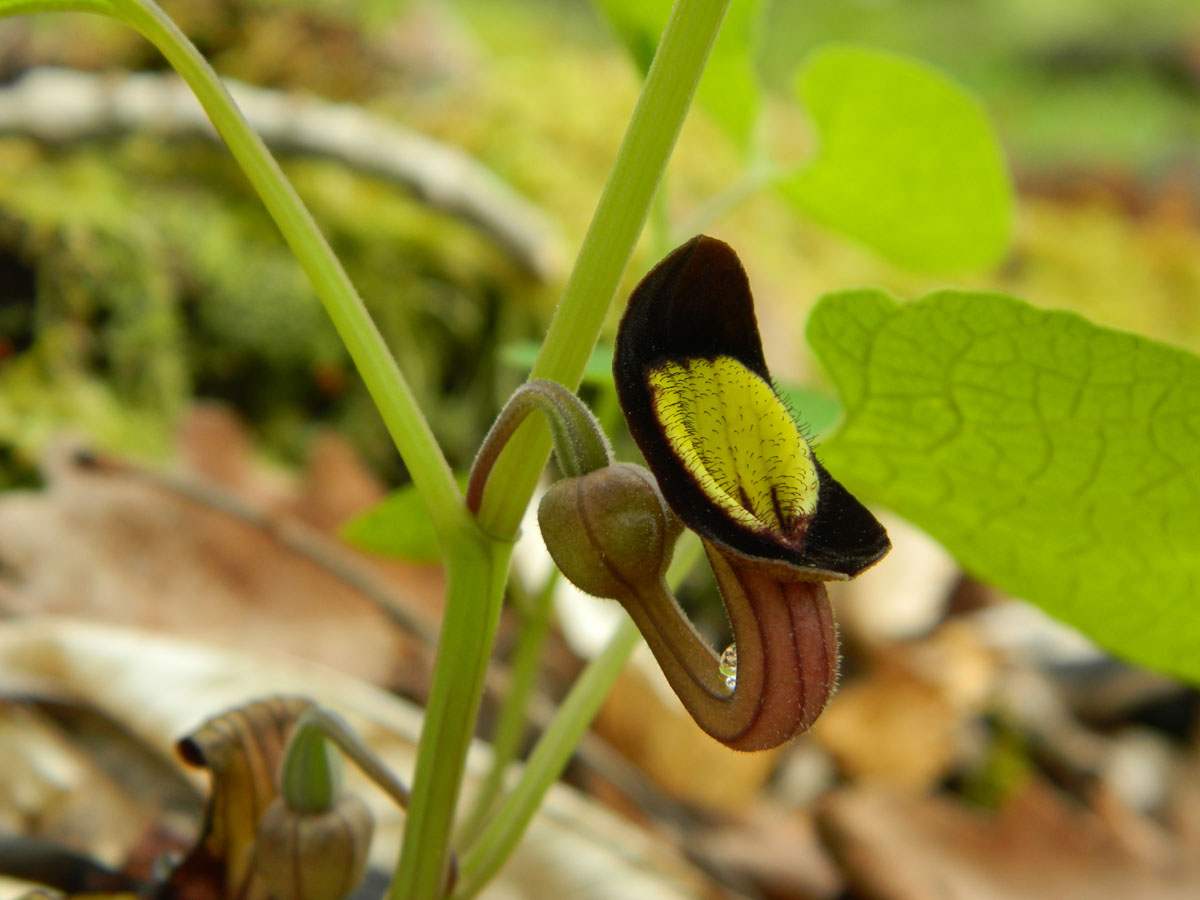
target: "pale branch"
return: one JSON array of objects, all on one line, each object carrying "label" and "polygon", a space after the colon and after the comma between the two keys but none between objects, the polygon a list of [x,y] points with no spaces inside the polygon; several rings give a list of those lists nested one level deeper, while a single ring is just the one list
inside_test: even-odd
[{"label": "pale branch", "polygon": [[[388,119],[354,105],[281,92],[226,79],[225,84],[253,128],[276,151],[335,159],[355,170],[405,187],[430,206],[471,223],[507,252],[520,266],[542,279],[551,278],[563,263],[561,238],[541,211],[471,156],[457,148],[412,131]],[[189,88],[174,74],[116,72],[99,74],[54,67],[33,68],[11,85],[0,89],[0,134],[20,134],[57,144],[142,131],[173,137],[202,136],[216,140],[216,132]]]}]

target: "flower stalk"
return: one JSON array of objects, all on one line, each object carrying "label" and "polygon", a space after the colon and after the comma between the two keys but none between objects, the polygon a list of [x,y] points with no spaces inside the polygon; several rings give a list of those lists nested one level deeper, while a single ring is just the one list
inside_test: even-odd
[{"label": "flower stalk", "polygon": [[570,477],[577,477],[607,466],[612,458],[608,441],[595,417],[576,395],[558,383],[544,379],[535,379],[524,384],[514,392],[485,437],[469,475],[465,500],[467,508],[473,515],[479,512],[489,477],[504,448],[523,422],[534,412],[541,412],[548,423],[556,455],[564,474]]}]

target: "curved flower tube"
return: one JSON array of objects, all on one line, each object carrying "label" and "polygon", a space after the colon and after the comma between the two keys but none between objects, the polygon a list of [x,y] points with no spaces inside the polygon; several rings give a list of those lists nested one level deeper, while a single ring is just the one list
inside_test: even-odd
[{"label": "curved flower tube", "polygon": [[647,469],[619,462],[578,477],[561,479],[548,490],[539,507],[539,522],[547,547],[564,575],[584,591],[619,601],[636,623],[678,697],[700,727],[717,740],[739,750],[763,750],[779,745],[812,725],[835,686],[837,668],[837,638],[831,609],[823,582],[781,579],[761,566],[729,554],[710,541],[703,541],[722,593],[738,651],[737,677],[731,689],[717,655],[696,631],[671,594],[664,578],[680,528]]},{"label": "curved flower tube", "polygon": [[711,736],[735,750],[764,750],[780,745],[811,726],[824,707],[836,683],[838,655],[836,630],[824,583],[780,580],[754,567],[736,565],[709,541],[704,544],[719,584],[731,624],[738,657],[735,686],[730,690],[715,653],[692,627],[662,583],[650,594],[639,592],[622,600],[656,657],[672,687],[699,726]]}]

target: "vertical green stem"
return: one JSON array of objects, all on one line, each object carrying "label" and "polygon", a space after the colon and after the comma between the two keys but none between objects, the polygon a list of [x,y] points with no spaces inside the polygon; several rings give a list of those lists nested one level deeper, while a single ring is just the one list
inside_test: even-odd
[{"label": "vertical green stem", "polygon": [[589,726],[606,694],[641,636],[631,620],[625,619],[610,642],[579,676],[551,725],[536,746],[514,791],[505,801],[478,841],[462,859],[459,880],[453,895],[454,900],[466,900],[476,895],[494,875],[507,859],[549,788],[558,777],[571,748],[575,747]]},{"label": "vertical green stem", "polygon": [[502,791],[506,773],[517,754],[526,731],[528,701],[536,684],[544,645],[552,617],[554,591],[559,582],[559,573],[554,569],[521,619],[518,642],[512,661],[510,682],[491,738],[492,758],[489,771],[475,797],[470,812],[458,831],[456,841],[460,849],[468,847],[478,836]]},{"label": "vertical green stem", "polygon": [[482,537],[476,542],[455,542],[450,546],[446,560],[448,583],[443,625],[420,740],[398,872],[391,889],[393,898],[436,898],[441,896],[446,879],[452,825],[465,768],[466,753],[472,738],[485,675],[499,617],[511,546]]},{"label": "vertical green stem", "polygon": [[[601,326],[627,266],[730,0],[678,0],[672,11],[616,159],[530,378],[546,378],[576,389]],[[479,518],[491,534],[514,533],[550,451],[548,432],[542,422],[530,422],[519,430],[498,462],[492,479],[498,488],[487,492]]]}]

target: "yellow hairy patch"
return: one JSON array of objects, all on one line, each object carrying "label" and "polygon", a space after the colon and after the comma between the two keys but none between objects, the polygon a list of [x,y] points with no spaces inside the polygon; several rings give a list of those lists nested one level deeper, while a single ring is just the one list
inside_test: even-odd
[{"label": "yellow hairy patch", "polygon": [[753,530],[791,536],[817,508],[818,479],[812,452],[784,404],[777,397],[768,382],[731,357],[720,356],[712,360],[696,358],[685,363],[667,362],[653,369],[649,375],[654,412],[676,454],[707,496],[739,523]]}]

